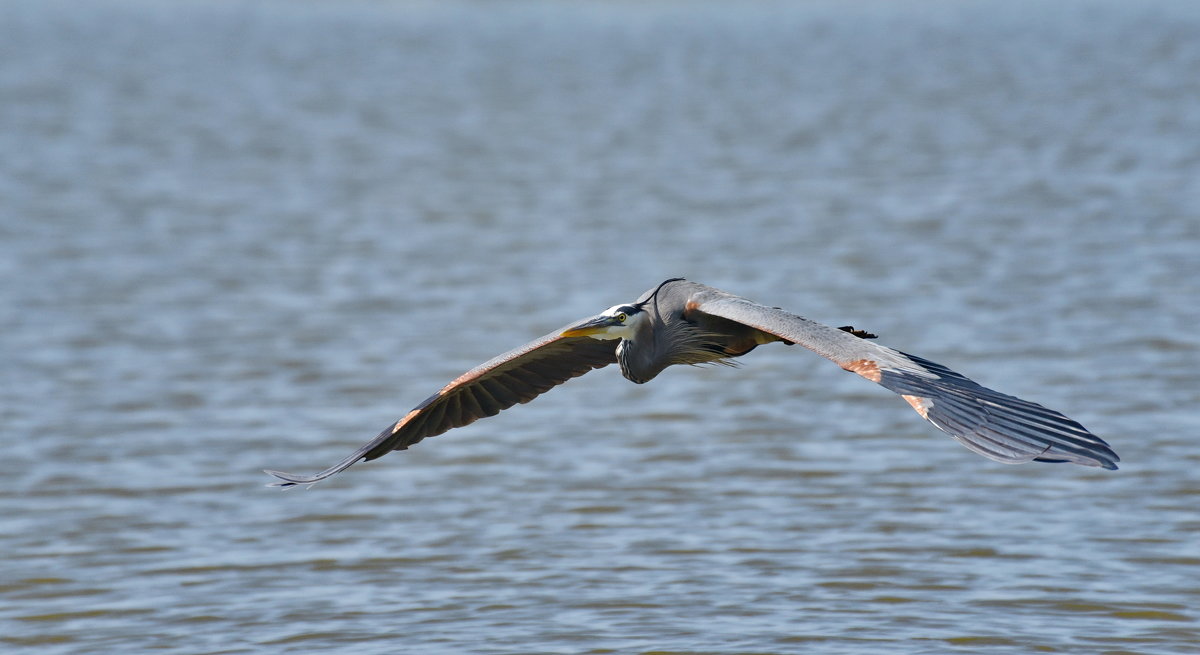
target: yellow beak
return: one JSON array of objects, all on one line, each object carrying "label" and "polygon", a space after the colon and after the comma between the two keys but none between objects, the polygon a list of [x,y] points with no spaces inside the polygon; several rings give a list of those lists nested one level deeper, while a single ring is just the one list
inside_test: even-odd
[{"label": "yellow beak", "polygon": [[620,324],[614,317],[608,316],[597,316],[581,322],[564,330],[561,334],[562,337],[591,337],[606,334],[610,328]]}]

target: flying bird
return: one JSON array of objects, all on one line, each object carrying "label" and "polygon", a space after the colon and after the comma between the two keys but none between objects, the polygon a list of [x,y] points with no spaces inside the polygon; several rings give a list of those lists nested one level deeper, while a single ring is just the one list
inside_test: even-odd
[{"label": "flying bird", "polygon": [[848,326],[835,328],[698,283],[674,277],[643,293],[636,302],[614,306],[599,314],[573,323],[479,365],[456,378],[340,462],[312,476],[266,470],[279,481],[270,486],[311,485],[343,471],[361,460],[371,460],[528,401],[572,378],[617,362],[625,378],[637,384],[648,382],[670,365],[726,363],[768,343],[798,344],[901,396],[919,415],[975,453],[1002,463],[1053,462],[1116,469],[1119,458],[1107,443],[1067,416],[1038,404],[992,390],[940,364],[874,343],[875,335]]}]

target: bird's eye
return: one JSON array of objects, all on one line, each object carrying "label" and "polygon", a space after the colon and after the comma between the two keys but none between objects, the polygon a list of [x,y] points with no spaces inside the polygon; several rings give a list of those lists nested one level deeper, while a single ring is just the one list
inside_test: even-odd
[{"label": "bird's eye", "polygon": [[622,323],[626,321],[628,316],[624,313],[618,313],[616,317],[617,321]]}]

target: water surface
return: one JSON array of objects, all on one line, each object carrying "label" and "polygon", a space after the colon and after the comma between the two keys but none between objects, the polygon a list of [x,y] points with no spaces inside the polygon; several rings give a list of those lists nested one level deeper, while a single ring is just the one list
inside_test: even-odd
[{"label": "water surface", "polygon": [[[1200,210],[1200,10],[1187,2],[759,3],[748,9],[713,3],[51,3],[7,2],[0,23],[0,407],[4,424],[0,512],[0,645],[48,654],[156,651],[186,653],[863,653],[1196,652],[1200,645],[1200,441]],[[737,369],[672,369],[645,387],[626,383],[615,368],[595,372],[522,407],[352,470],[309,491],[270,491],[262,467],[312,472],[338,460],[451,378],[491,356],[679,274],[837,325],[852,324],[998,388],[1065,411],[1111,442],[1124,459],[1118,473],[1063,466],[1002,466],[971,454],[914,416],[901,400],[809,353],[779,346],[759,348]]]}]

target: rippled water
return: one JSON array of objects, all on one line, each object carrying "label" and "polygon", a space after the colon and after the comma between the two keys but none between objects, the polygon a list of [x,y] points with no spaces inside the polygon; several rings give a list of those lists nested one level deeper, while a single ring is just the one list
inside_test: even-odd
[{"label": "rippled water", "polygon": [[[714,3],[80,3],[10,1],[0,17],[0,402],[4,438],[0,470],[0,646],[39,652],[672,653],[1192,653],[1200,651],[1200,336],[1200,5],[1185,2],[757,3],[750,8]],[[626,383],[614,368],[592,373],[525,406],[355,469],[310,491],[271,491],[261,467],[312,472],[339,459],[459,372],[568,321],[598,311],[678,274],[837,325],[850,323],[1001,389],[1062,409],[1111,442],[1124,459],[1117,473],[1062,466],[1001,466],[969,453],[921,421],[896,397],[804,351],[764,346],[732,370],[674,368],[644,387]]]}]

